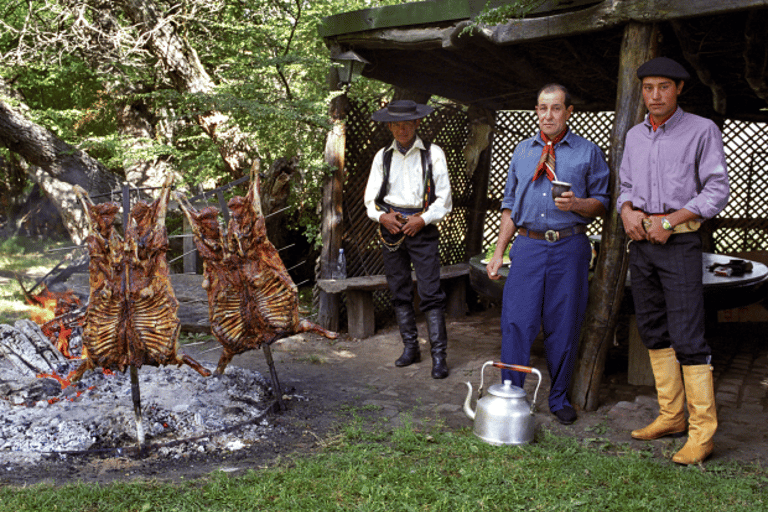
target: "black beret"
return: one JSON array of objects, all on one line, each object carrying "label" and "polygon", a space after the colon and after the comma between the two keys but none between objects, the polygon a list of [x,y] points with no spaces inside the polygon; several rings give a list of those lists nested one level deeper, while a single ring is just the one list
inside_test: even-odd
[{"label": "black beret", "polygon": [[639,66],[637,70],[637,77],[642,80],[643,78],[651,76],[657,76],[669,78],[676,81],[681,80],[686,80],[691,77],[684,67],[675,61],[667,57],[657,57]]}]

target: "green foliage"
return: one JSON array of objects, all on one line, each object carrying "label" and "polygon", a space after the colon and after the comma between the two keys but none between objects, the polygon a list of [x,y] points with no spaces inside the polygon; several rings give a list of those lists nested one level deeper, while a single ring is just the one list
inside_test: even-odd
[{"label": "green foliage", "polygon": [[[302,175],[289,201],[298,214],[298,227],[311,239],[318,240],[320,187],[329,170],[323,161],[324,142],[329,126],[327,112],[330,95],[326,82],[330,62],[327,49],[316,33],[321,18],[338,12],[372,6],[367,0],[310,2],[306,0],[278,1],[189,0],[181,3],[170,0],[154,0],[158,13],[164,13],[177,33],[191,44],[216,87],[205,94],[179,91],[154,56],[136,44],[143,37],[115,4],[86,0],[67,1],[36,0],[0,5],[3,22],[13,29],[0,34],[0,54],[10,56],[0,68],[0,75],[18,91],[32,111],[24,113],[72,145],[83,149],[120,175],[132,163],[164,160],[181,173],[189,185],[226,183],[237,176],[228,176],[215,142],[201,130],[195,117],[213,110],[226,114],[243,135],[237,142],[249,151],[246,160],[261,159],[265,167],[278,158],[299,158]],[[144,113],[143,121],[150,124],[150,139],[125,128],[127,114]],[[121,28],[120,38],[107,31]],[[98,28],[102,33],[87,32],[89,26]],[[97,40],[101,47],[90,46]]]},{"label": "green foliage", "polygon": [[[497,7],[490,7],[492,2],[487,3],[483,10],[474,20],[474,24],[491,26],[503,24],[511,19],[524,18],[539,8],[546,3],[550,2],[550,0],[513,0],[504,3]],[[561,4],[561,0],[555,0],[555,5]]]}]

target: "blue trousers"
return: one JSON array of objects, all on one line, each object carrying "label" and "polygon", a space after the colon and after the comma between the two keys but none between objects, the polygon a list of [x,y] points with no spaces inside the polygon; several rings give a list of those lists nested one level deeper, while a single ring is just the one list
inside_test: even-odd
[{"label": "blue trousers", "polygon": [[[553,243],[542,240],[535,240],[521,235],[517,236],[510,250],[510,269],[503,293],[501,319],[502,340],[501,361],[508,364],[529,365],[531,347],[539,332],[543,330],[545,352],[551,381],[549,405],[551,411],[555,412],[570,404],[566,395],[569,389],[574,365],[578,352],[579,338],[588,299],[588,276],[591,248],[587,235],[581,234],[570,236]],[[525,377],[524,373],[502,370],[502,380],[511,380],[513,385],[523,387]]]}]

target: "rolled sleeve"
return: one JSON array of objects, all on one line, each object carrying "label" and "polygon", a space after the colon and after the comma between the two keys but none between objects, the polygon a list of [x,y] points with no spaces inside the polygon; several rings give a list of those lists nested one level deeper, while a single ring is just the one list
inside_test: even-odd
[{"label": "rolled sleeve", "polygon": [[721,132],[713,123],[701,139],[701,147],[699,155],[698,179],[701,184],[701,191],[683,207],[703,218],[712,218],[725,208],[729,197],[729,181],[727,173]]}]

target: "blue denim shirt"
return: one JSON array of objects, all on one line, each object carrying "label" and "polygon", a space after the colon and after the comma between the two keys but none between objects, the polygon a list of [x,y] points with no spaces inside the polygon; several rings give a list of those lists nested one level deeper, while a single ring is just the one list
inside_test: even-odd
[{"label": "blue denim shirt", "polygon": [[[539,132],[536,136],[520,142],[515,150],[510,163],[504,197],[501,209],[511,209],[511,217],[517,227],[523,227],[535,231],[558,230],[589,223],[593,220],[573,212],[563,212],[556,207],[551,194],[551,183],[544,175],[533,183],[532,179],[542,153],[544,143]],[[569,182],[576,197],[597,199],[609,210],[609,169],[601,150],[597,145],[575,134],[570,129],[563,139],[555,147],[555,172],[559,181]]]}]

